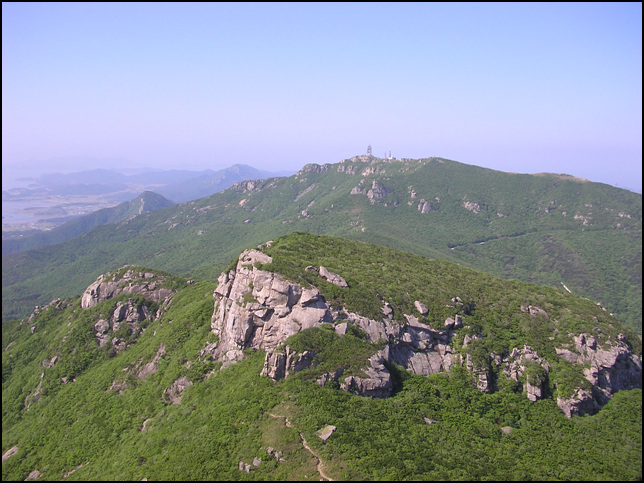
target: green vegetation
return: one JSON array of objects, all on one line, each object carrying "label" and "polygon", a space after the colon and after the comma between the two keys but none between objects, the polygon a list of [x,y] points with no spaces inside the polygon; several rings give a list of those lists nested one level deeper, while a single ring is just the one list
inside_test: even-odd
[{"label": "green vegetation", "polygon": [[117,223],[138,215],[167,207],[175,204],[158,194],[150,191],[146,191],[131,201],[124,202],[114,207],[101,209],[87,215],[81,216],[65,223],[49,231],[39,232],[16,239],[2,240],[2,254],[7,254],[20,252],[67,241],[98,226],[113,223]]},{"label": "green vegetation", "polygon": [[[273,258],[273,262],[259,265],[262,269],[280,273],[288,279],[306,286],[314,284],[329,303],[377,320],[383,317],[381,309],[385,301],[393,308],[394,321],[400,324],[408,323],[403,314],[414,315],[422,322],[437,330],[443,328],[445,319],[461,313],[464,327],[458,336],[472,335],[483,336],[478,342],[483,352],[507,356],[509,350],[527,344],[545,356],[554,356],[553,343],[570,343],[569,333],[596,333],[599,340],[614,339],[624,331],[635,346],[635,351],[641,351],[641,343],[636,335],[595,304],[565,291],[512,280],[508,281],[443,260],[430,259],[417,255],[346,239],[302,233],[296,233],[277,239],[263,250]],[[316,271],[306,270],[308,266],[323,266],[343,277],[349,287],[339,287],[323,280]],[[547,316],[534,317],[520,307],[537,306],[546,312]],[[428,307],[428,314],[422,317],[414,307],[414,301],[420,301]]]},{"label": "green vegetation", "polygon": [[[197,279],[215,281],[219,274],[241,250],[295,231],[331,235],[372,243],[425,256],[452,261],[498,276],[546,285],[563,291],[562,283],[574,293],[599,302],[622,321],[641,333],[641,228],[642,196],[625,190],[560,175],[528,175],[504,173],[438,158],[387,162],[375,158],[369,163],[355,158],[331,165],[308,165],[294,176],[239,184],[215,195],[142,215],[120,223],[100,226],[68,242],[3,257],[3,320],[27,316],[36,304],[42,305],[59,296],[70,297],[78,294],[99,275],[130,262]],[[367,197],[375,182],[384,189]],[[419,211],[423,199],[432,211]]]},{"label": "green vegetation", "polygon": [[[619,391],[597,415],[567,419],[556,405],[556,397],[585,382],[579,368],[555,355],[554,344],[569,341],[569,333],[593,332],[599,343],[623,333],[636,353],[641,354],[641,339],[594,303],[558,289],[500,279],[456,264],[340,238],[297,233],[277,239],[266,250],[274,262],[262,266],[303,284],[315,285],[328,301],[367,316],[377,315],[384,300],[391,304],[396,322],[407,323],[402,314],[414,314],[434,328],[459,313],[464,325],[454,336],[457,351],[465,334],[482,336],[467,347],[482,365],[492,352],[505,356],[510,348],[529,344],[552,363],[547,376],[539,365],[529,365],[523,377],[546,380],[553,395],[533,403],[511,383],[488,395],[477,390],[467,369],[454,365],[450,372],[425,377],[411,374],[393,363],[389,367],[397,384],[394,396],[384,399],[365,398],[346,393],[333,384],[320,386],[314,382],[321,373],[344,369],[344,375],[359,375],[369,357],[383,345],[367,343],[364,333],[351,326],[347,334],[339,337],[329,324],[301,331],[283,342],[296,352],[314,351],[314,365],[276,383],[261,375],[265,352],[248,350],[244,360],[226,367],[201,355],[203,347],[217,341],[210,329],[215,283],[206,281],[187,284],[181,278],[173,279],[179,290],[159,318],[148,319],[128,347],[116,353],[96,341],[94,323],[110,317],[118,304],[128,301],[155,314],[160,305],[126,292],[84,311],[76,297],[41,310],[34,318],[3,322],[2,453],[17,445],[18,451],[2,463],[3,480],[23,480],[36,469],[45,480],[320,480],[317,455],[324,473],[335,480],[640,480],[642,476],[642,390]],[[323,266],[345,278],[349,286],[341,288],[326,282],[308,266]],[[192,383],[182,391],[180,404],[173,404],[167,392],[180,377]],[[521,310],[523,304],[544,309],[549,315],[533,317]],[[317,432],[327,424],[337,427],[325,443]],[[413,305],[419,299],[430,308],[427,317],[420,317]],[[282,452],[282,462],[268,452]],[[142,369],[151,364],[155,367],[142,376]]]},{"label": "green vegetation", "polygon": [[292,377],[314,379],[325,373],[334,373],[340,370],[343,379],[348,376],[355,375],[364,377],[362,370],[368,367],[368,358],[377,350],[382,348],[385,344],[375,345],[365,341],[364,333],[351,325],[350,332],[342,336],[336,334],[331,324],[323,324],[321,328],[310,328],[292,336],[283,343],[299,354],[310,350],[314,355],[311,368],[297,373]]}]

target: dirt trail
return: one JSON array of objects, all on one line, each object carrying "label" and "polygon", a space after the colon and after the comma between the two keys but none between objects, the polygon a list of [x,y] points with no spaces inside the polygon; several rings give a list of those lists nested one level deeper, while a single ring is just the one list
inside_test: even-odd
[{"label": "dirt trail", "polygon": [[[324,473],[322,459],[311,449],[300,431],[298,433],[302,442],[303,447],[309,451],[317,460],[318,462],[317,466],[317,470],[321,477],[325,480],[330,481],[334,481],[333,479]],[[288,420],[285,416],[281,416],[270,413],[269,416],[276,418],[284,418],[286,426],[292,428],[294,427]]]}]

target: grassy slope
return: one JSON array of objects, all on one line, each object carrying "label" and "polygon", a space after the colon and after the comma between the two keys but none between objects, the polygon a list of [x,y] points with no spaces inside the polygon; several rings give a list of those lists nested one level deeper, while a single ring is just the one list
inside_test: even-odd
[{"label": "grassy slope", "polygon": [[[164,317],[150,324],[134,346],[115,356],[95,345],[93,323],[109,314],[117,301],[111,299],[83,312],[77,298],[64,310],[52,308],[39,315],[33,335],[29,324],[3,323],[3,345],[14,344],[3,352],[3,452],[16,444],[20,452],[3,463],[3,480],[23,479],[36,468],[47,479],[59,479],[76,468],[67,479],[266,480],[318,479],[316,458],[302,446],[302,437],[323,462],[323,471],[335,479],[510,479],[629,480],[641,478],[641,390],[619,392],[597,416],[566,419],[551,398],[533,404],[509,387],[493,394],[482,394],[473,388],[471,376],[460,370],[427,378],[397,372],[397,394],[383,401],[363,398],[312,383],[313,370],[277,383],[260,376],[264,353],[247,353],[248,358],[205,379],[204,375],[217,366],[198,360],[199,350],[214,338],[209,329],[214,283],[198,282],[178,292]],[[344,240],[298,234],[277,241],[269,251],[275,259],[272,268],[295,279],[307,276],[306,263],[322,263],[346,277],[351,286],[349,295],[338,294],[332,285],[316,282],[329,299],[358,304],[379,292],[391,300],[396,314],[407,310],[417,296],[432,297],[435,314],[456,291],[466,301],[479,303],[465,322],[481,324],[490,338],[508,343],[530,342],[539,348],[553,332],[538,333],[515,317],[513,325],[498,326],[514,308],[512,299],[542,304],[564,332],[574,324],[584,331],[599,324],[606,335],[625,329],[591,303],[561,291],[505,281],[447,263]],[[181,375],[195,383],[186,389],[180,406],[164,402],[163,392]],[[141,380],[127,371],[152,360],[162,344],[166,350],[156,372]],[[26,411],[20,405],[42,379],[43,397]],[[325,444],[315,434],[327,423],[338,428]],[[248,474],[237,469],[240,461],[250,464],[255,456],[263,461]],[[354,354],[364,342],[349,338],[342,350]],[[300,335],[291,344],[320,344],[323,339]],[[266,453],[269,446],[283,452],[286,462],[279,463]],[[113,382],[129,381],[130,385],[121,395],[109,388]],[[61,359],[53,368],[43,368],[40,362],[61,354]],[[60,377],[75,377],[74,383],[61,384]],[[369,276],[373,270],[381,270],[381,277]],[[566,308],[579,317],[566,318]],[[513,427],[508,435],[500,429]]]}]

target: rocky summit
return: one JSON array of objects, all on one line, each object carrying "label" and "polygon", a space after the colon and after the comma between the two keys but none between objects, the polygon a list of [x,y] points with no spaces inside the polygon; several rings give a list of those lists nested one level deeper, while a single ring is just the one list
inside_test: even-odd
[{"label": "rocky summit", "polygon": [[[411,373],[425,376],[449,370],[454,365],[462,365],[472,372],[478,388],[485,392],[493,391],[493,370],[514,381],[522,380],[523,393],[533,402],[546,396],[546,376],[551,371],[548,360],[527,344],[520,347],[508,347],[506,355],[491,354],[487,363],[474,362],[467,348],[478,336],[457,336],[467,322],[468,312],[457,293],[452,299],[459,312],[435,326],[419,321],[419,317],[426,314],[427,307],[420,301],[414,301],[415,313],[403,313],[398,322],[393,319],[391,307],[386,300],[382,300],[382,318],[372,319],[348,310],[344,307],[332,307],[315,286],[304,287],[288,280],[279,274],[257,268],[274,260],[259,248],[242,252],[234,270],[221,274],[214,296],[215,300],[211,326],[220,343],[208,349],[212,358],[223,362],[224,366],[242,358],[247,348],[266,351],[263,374],[277,380],[306,369],[314,363],[314,352],[296,353],[288,346],[287,339],[300,331],[330,323],[338,335],[345,335],[350,325],[362,330],[370,343],[384,342],[384,348],[374,352],[365,371],[366,377],[343,376],[342,370],[321,375],[316,382],[323,384],[331,380],[339,381],[342,389],[364,396],[386,397],[391,395],[393,388],[387,364],[396,363]],[[616,338],[603,338],[600,344],[593,335],[581,332],[567,334],[572,342],[553,346],[555,356],[571,363],[582,373],[591,387],[588,391],[585,385],[573,388],[571,397],[557,397],[557,404],[567,416],[593,414],[609,401],[613,392],[641,387],[642,373],[641,354],[635,354],[621,332]],[[307,270],[340,287],[348,286],[343,278],[321,266],[317,268],[309,266]],[[518,313],[527,314],[531,318],[550,318],[545,310],[531,305],[512,308]],[[527,374],[529,366],[538,366],[540,375],[531,377]]]}]

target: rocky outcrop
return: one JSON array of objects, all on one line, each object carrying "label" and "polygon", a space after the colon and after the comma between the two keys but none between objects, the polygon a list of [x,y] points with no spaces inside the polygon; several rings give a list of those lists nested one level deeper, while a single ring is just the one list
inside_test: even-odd
[{"label": "rocky outcrop", "polygon": [[56,298],[48,304],[44,306],[36,306],[33,312],[26,321],[30,324],[34,323],[38,315],[47,310],[51,308],[59,310],[63,310],[69,306],[70,304],[69,300],[58,298]]},{"label": "rocky outcrop", "polygon": [[567,361],[586,366],[583,374],[592,385],[592,392],[584,391],[576,391],[572,398],[558,400],[558,404],[564,411],[573,414],[592,414],[609,401],[612,394],[620,390],[625,390],[642,387],[642,366],[641,359],[631,352],[621,333],[616,340],[608,339],[600,345],[596,337],[585,333],[577,335],[570,334],[573,342],[566,347],[556,348],[556,353]]},{"label": "rocky outcrop", "polygon": [[548,318],[548,315],[546,311],[538,307],[530,305],[526,306],[521,305],[520,310],[525,313],[529,313],[532,317],[536,317],[541,316]]},{"label": "rocky outcrop", "polygon": [[[393,312],[389,304],[383,302],[383,319],[378,321],[345,311],[332,310],[315,287],[305,288],[286,280],[280,275],[258,269],[256,263],[267,263],[273,261],[269,256],[258,250],[247,250],[241,254],[235,270],[222,274],[214,294],[215,306],[211,323],[212,330],[219,337],[219,342],[204,349],[199,357],[209,354],[212,358],[222,361],[224,366],[242,358],[244,349],[249,348],[266,350],[265,364],[262,374],[277,380],[310,366],[313,356],[310,352],[296,354],[288,346],[281,350],[280,345],[290,336],[309,327],[318,327],[325,323],[333,323],[338,334],[346,334],[350,323],[364,331],[369,342],[396,341],[372,356],[364,377],[352,376],[341,380],[342,371],[320,377],[319,384],[334,379],[346,390],[364,395],[382,397],[390,394],[392,389],[391,378],[383,363],[393,361],[418,374],[430,374],[449,369],[452,363],[450,341],[456,325],[452,319],[442,331],[435,331],[412,316],[408,316],[408,324],[400,325],[393,321]],[[338,275],[321,267],[317,270],[322,277],[342,287],[347,283]]]},{"label": "rocky outcrop", "polygon": [[118,302],[110,320],[100,319],[94,324],[95,336],[98,342],[101,347],[111,342],[117,353],[126,347],[125,339],[113,336],[123,325],[127,326],[127,334],[130,340],[136,340],[141,333],[145,330],[146,321],[153,318],[150,314],[147,306],[137,304],[135,300],[131,299],[124,302]]},{"label": "rocky outcrop", "polygon": [[108,390],[117,391],[121,394],[130,386],[128,375],[131,374],[141,380],[145,379],[149,374],[153,374],[157,372],[159,363],[165,353],[165,347],[162,343],[157,352],[151,361],[143,365],[143,360],[139,361],[134,367],[127,366],[120,378],[112,382]]},{"label": "rocky outcrop", "polygon": [[185,376],[183,376],[173,382],[170,388],[165,391],[163,396],[164,400],[171,402],[173,404],[181,404],[183,393],[185,389],[193,384],[192,382],[188,380]]},{"label": "rocky outcrop", "polygon": [[377,180],[372,180],[372,185],[370,189],[365,190],[364,185],[367,181],[365,179],[361,179],[359,185],[351,190],[350,194],[365,194],[372,204],[379,203],[379,200],[385,197],[390,193],[384,185],[379,181]]},{"label": "rocky outcrop", "polygon": [[346,377],[343,384],[339,387],[348,392],[363,396],[383,398],[391,395],[393,388],[390,374],[384,364],[388,360],[387,349],[376,353],[369,358],[369,366],[364,372],[366,377],[350,376]]},{"label": "rocky outcrop", "polygon": [[515,381],[523,381],[523,390],[526,395],[531,401],[535,401],[543,397],[546,381],[546,377],[550,370],[550,365],[546,360],[538,356],[536,352],[529,346],[525,345],[522,349],[514,348],[511,353],[506,363],[505,370],[506,375]]},{"label": "rocky outcrop", "polygon": [[[200,359],[213,358],[222,362],[223,367],[243,357],[243,351],[249,348],[267,351],[262,375],[278,380],[313,366],[315,353],[310,352],[298,353],[283,344],[287,338],[305,329],[331,323],[339,337],[347,334],[352,326],[360,330],[367,341],[384,345],[384,349],[373,354],[363,374],[346,374],[343,368],[322,374],[316,381],[321,385],[332,382],[346,391],[365,396],[385,397],[391,394],[392,382],[386,364],[395,363],[415,374],[428,375],[451,370],[454,365],[463,365],[471,371],[474,385],[483,392],[490,392],[496,389],[496,377],[502,375],[517,382],[528,399],[536,401],[548,395],[550,362],[527,345],[511,349],[505,359],[493,353],[478,354],[475,364],[472,355],[480,345],[484,335],[472,333],[463,320],[472,313],[473,305],[455,295],[445,307],[455,312],[440,322],[432,321],[432,326],[412,315],[402,313],[405,323],[396,321],[391,305],[382,300],[382,319],[374,320],[328,304],[315,286],[306,288],[287,280],[278,274],[261,270],[261,264],[273,262],[271,258],[260,250],[247,250],[241,254],[235,269],[221,275],[214,293],[214,310],[211,322],[212,331],[218,336],[218,342],[207,345],[200,353]],[[592,392],[578,387],[571,398],[558,400],[559,405],[567,416],[597,411],[618,390],[641,387],[641,359],[629,349],[625,341],[605,339],[601,344],[587,333],[571,337],[574,342],[570,346],[557,348],[557,354],[570,362],[586,366],[584,374],[593,387]],[[305,269],[317,272],[323,279],[345,288],[347,283],[338,275],[322,267],[316,268],[310,266]],[[517,308],[517,312],[528,314],[536,320],[550,317],[541,307],[526,305]],[[418,299],[413,306],[421,317],[428,317],[429,309]],[[468,329],[465,335],[454,340],[454,336],[463,328]]]},{"label": "rocky outcrop", "polygon": [[389,193],[383,184],[376,180],[372,180],[372,188],[367,191],[366,194],[367,198],[373,203],[378,199],[385,197]]},{"label": "rocky outcrop", "polygon": [[323,323],[332,321],[329,309],[315,287],[305,289],[298,285],[289,282],[279,275],[258,269],[254,266],[255,262],[269,263],[272,259],[258,250],[247,250],[240,255],[236,270],[222,274],[219,278],[219,284],[214,293],[215,307],[210,327],[219,338],[219,344],[212,352],[212,356],[223,361],[224,365],[241,358],[245,348],[264,349],[274,349],[292,335],[308,327],[318,327]]},{"label": "rocky outcrop", "polygon": [[574,415],[583,416],[581,415],[594,414],[599,409],[599,405],[594,401],[592,393],[582,388],[577,388],[574,392],[573,396],[569,398],[557,397],[557,403],[559,407],[566,416],[570,418]]},{"label": "rocky outcrop", "polygon": [[268,349],[266,353],[264,367],[260,375],[267,376],[276,381],[287,377],[292,374],[310,367],[313,359],[314,353],[310,351],[305,351],[301,354],[293,351],[287,345],[284,350]]},{"label": "rocky outcrop", "polygon": [[165,287],[164,288],[163,283],[167,277],[150,272],[140,270],[133,267],[126,270],[122,270],[129,266],[126,265],[123,269],[99,276],[95,282],[88,286],[81,297],[81,307],[86,309],[96,305],[103,301],[113,297],[121,293],[127,293],[138,294],[157,303],[166,299],[176,291]]}]

